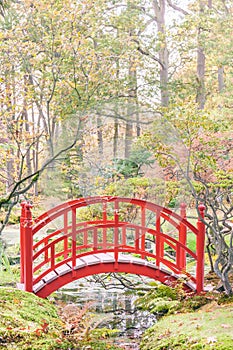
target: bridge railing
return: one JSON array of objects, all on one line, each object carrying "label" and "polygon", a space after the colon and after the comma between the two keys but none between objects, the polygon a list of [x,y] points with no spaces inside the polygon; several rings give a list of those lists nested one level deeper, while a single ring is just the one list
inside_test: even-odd
[{"label": "bridge railing", "polygon": [[[96,252],[109,252],[113,254],[117,266],[119,253],[129,254],[137,254],[140,258],[149,260],[157,266],[165,266],[175,273],[188,275],[195,284],[198,292],[203,289],[204,269],[204,245],[205,227],[201,218],[204,217],[204,206],[200,206],[200,216],[196,227],[187,221],[185,204],[181,205],[180,215],[149,202],[135,199],[112,197],[95,197],[84,199],[79,199],[60,205],[37,218],[33,224],[30,204],[22,203],[21,228],[21,283],[25,284],[25,290],[32,291],[33,285],[37,283],[49,273],[60,267],[65,263],[71,264],[74,275],[77,257],[87,256]],[[85,222],[80,222],[79,208],[101,205],[101,216]],[[186,268],[187,257],[191,258],[196,264],[194,276],[190,274]],[[187,248],[187,238],[189,234],[194,234],[196,241],[195,251]],[[41,232],[56,222],[59,218],[61,227],[50,233],[44,232],[44,237]],[[162,221],[166,221],[173,229],[170,234],[162,233]],[[127,210],[131,212],[134,207],[134,222],[121,221],[126,217]],[[167,255],[168,247],[171,253]],[[151,246],[146,246],[149,241]],[[39,239],[35,240],[39,233]]]}]

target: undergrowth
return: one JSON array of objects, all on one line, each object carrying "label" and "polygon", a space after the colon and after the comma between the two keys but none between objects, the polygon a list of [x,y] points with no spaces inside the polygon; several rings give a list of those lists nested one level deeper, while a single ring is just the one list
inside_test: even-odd
[{"label": "undergrowth", "polygon": [[24,292],[10,287],[0,287],[0,349],[7,349],[11,350],[15,349],[36,350],[69,349],[69,342],[64,339],[62,335],[62,331],[64,328],[64,324],[59,318],[57,312],[56,307],[46,300],[41,299],[31,293]]},{"label": "undergrowth", "polygon": [[173,288],[165,285],[154,282],[151,282],[154,288],[149,291],[142,293],[137,299],[135,303],[138,308],[144,310],[150,311],[150,312],[159,316],[163,316],[167,314],[171,314],[179,312],[187,312],[194,311],[198,309],[202,306],[212,301],[216,296],[213,296],[213,294],[194,295],[193,293],[188,294],[183,291],[182,286],[182,282],[178,284]]}]

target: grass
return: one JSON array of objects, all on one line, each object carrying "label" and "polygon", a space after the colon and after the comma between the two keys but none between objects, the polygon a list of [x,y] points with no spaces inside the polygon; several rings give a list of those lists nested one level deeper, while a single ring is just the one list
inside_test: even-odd
[{"label": "grass", "polygon": [[206,305],[196,312],[177,314],[164,317],[154,326],[145,332],[140,349],[143,350],[171,350],[175,349],[180,350],[190,349],[197,350],[201,349],[208,350],[228,350],[233,349],[233,303],[228,305],[218,305],[215,301],[210,304]]}]

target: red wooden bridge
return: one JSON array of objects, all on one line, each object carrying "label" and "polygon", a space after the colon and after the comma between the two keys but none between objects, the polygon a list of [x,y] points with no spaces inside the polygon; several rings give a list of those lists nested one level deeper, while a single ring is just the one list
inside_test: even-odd
[{"label": "red wooden bridge", "polygon": [[[185,290],[199,293],[203,291],[204,273],[204,252],[205,226],[201,220],[204,216],[205,206],[199,205],[200,217],[195,228],[186,218],[186,205],[181,203],[180,216],[170,210],[147,201],[136,199],[105,196],[106,197],[95,197],[81,198],[59,205],[43,214],[34,220],[32,218],[31,205],[25,202],[21,203],[22,209],[20,230],[21,262],[21,280],[20,287],[41,297],[46,297],[64,285],[77,279],[90,275],[111,272],[121,272],[147,276],[168,285],[173,285],[179,279],[183,278]],[[190,240],[195,242],[195,248],[191,249],[188,244]]]}]

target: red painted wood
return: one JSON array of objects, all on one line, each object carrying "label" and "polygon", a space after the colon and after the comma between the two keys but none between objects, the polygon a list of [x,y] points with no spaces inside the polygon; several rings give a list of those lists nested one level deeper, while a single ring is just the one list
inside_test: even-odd
[{"label": "red painted wood", "polygon": [[28,203],[25,206],[25,211],[24,232],[24,276],[25,290],[29,292],[33,292],[33,278],[32,274],[33,258],[32,246],[33,246],[32,225],[32,218],[31,207],[33,206]]},{"label": "red painted wood", "polygon": [[[204,218],[204,206],[199,206],[200,216],[197,224],[197,228],[187,221],[185,205],[181,205],[180,216],[168,209],[143,200],[126,198],[105,196],[106,197],[94,197],[82,198],[59,205],[37,218],[33,227],[30,204],[22,203],[21,223],[20,227],[21,245],[21,283],[25,283],[25,290],[32,291],[34,285],[58,268],[63,269],[64,263],[69,263],[72,268],[69,279],[74,280],[84,275],[101,273],[101,271],[127,272],[151,276],[154,270],[153,277],[164,283],[163,274],[159,269],[165,266],[178,275],[183,273],[196,284],[198,294],[203,290],[204,274],[204,246],[205,226],[201,218]],[[113,253],[115,262],[110,265],[101,263],[76,270],[76,259],[87,256],[91,257],[95,252]],[[82,222],[77,222],[76,212],[78,208],[94,205],[102,202],[102,218],[97,220]],[[118,261],[119,255],[123,253],[137,254],[146,260],[150,258],[159,266],[157,270],[144,265],[136,266],[131,263],[125,264]],[[33,235],[54,220],[61,217],[65,227],[60,228],[33,244]],[[121,221],[119,215],[121,208],[124,209],[125,203],[135,206],[137,211],[140,215],[139,219],[140,225]],[[68,277],[64,274],[53,281],[49,282],[38,295],[44,295],[66,283]],[[186,270],[186,258],[187,254],[197,261],[196,266],[196,276],[191,276]],[[177,234],[178,239],[173,236],[161,232],[161,219],[168,221],[173,227]],[[187,230],[191,231],[196,237],[196,252],[191,251],[186,245],[187,235]],[[154,229],[146,227],[146,211],[154,212],[156,220]],[[163,252],[165,244],[171,247],[176,254],[176,261],[170,261]],[[150,237],[151,241],[155,241],[155,251],[149,252],[145,245],[145,234]],[[134,243],[130,242],[127,236],[130,231],[134,232]],[[114,216],[112,221],[111,206],[107,203],[114,203]],[[112,241],[108,240],[109,230],[113,230]],[[68,223],[68,217],[72,217],[71,224]],[[171,278],[168,272],[166,277]],[[108,208],[110,212],[108,217]]]},{"label": "red painted wood", "polygon": [[[142,227],[146,227],[146,210],[144,206],[142,206],[141,209],[141,225]],[[145,251],[145,239],[146,231],[144,230],[142,230],[141,235],[141,250],[144,251]],[[145,258],[145,254],[141,254],[141,257],[144,259]]]},{"label": "red painted wood", "polygon": [[[103,223],[106,224],[107,220],[107,203],[105,202],[103,202]],[[105,249],[107,246],[107,231],[105,227],[103,230],[103,248]]]},{"label": "red painted wood", "polygon": [[156,245],[156,265],[159,266],[160,266],[160,260],[163,256],[163,245],[164,247],[163,239],[161,236],[161,209],[160,211],[158,207],[156,210],[156,235],[155,239]]},{"label": "red painted wood", "polygon": [[71,233],[72,241],[72,268],[74,269],[76,265],[76,238],[77,234],[76,227],[76,208],[72,208],[72,235]]},{"label": "red painted wood", "polygon": [[[72,275],[72,273],[67,273],[66,275],[59,277],[51,283],[47,284],[44,288],[37,292],[37,295],[40,297],[45,298],[58,289],[67,284],[78,279],[89,276],[94,274],[105,273],[116,272],[114,263],[99,264],[98,266],[93,265],[84,267],[80,269],[75,271],[75,275]],[[122,273],[126,273],[142,275],[159,281],[164,284],[170,285],[174,285],[177,283],[177,279],[173,276],[158,269],[156,270],[152,268],[134,264],[124,263],[119,263],[117,272]],[[192,291],[188,287],[184,285],[184,289],[188,292]]]},{"label": "red painted wood", "polygon": [[68,215],[67,211],[64,215],[64,236],[65,234],[64,243],[64,259],[66,259],[68,255],[67,256],[68,248],[68,237],[67,239],[68,231]]},{"label": "red painted wood", "polygon": [[118,270],[118,255],[119,237],[118,227],[119,223],[119,203],[117,198],[114,202],[114,250],[115,266],[115,270]]},{"label": "red painted wood", "polygon": [[26,208],[27,202],[22,202],[21,204],[21,208],[20,227],[20,283],[24,283],[24,267],[25,261],[24,263],[25,249],[25,228],[26,212]]},{"label": "red painted wood", "polygon": [[204,221],[205,211],[205,206],[201,203],[198,208],[199,210],[200,215],[197,223],[199,234],[198,233],[196,244],[197,242],[196,249],[197,253],[196,274],[196,280],[197,280],[196,284],[197,284],[196,288],[198,295],[203,290],[204,280],[204,258],[205,238],[205,225],[203,219]]},{"label": "red painted wood", "polygon": [[[181,248],[178,252],[177,255],[177,263],[181,270],[185,270],[186,268],[186,252],[185,250]],[[180,223],[179,230],[179,242],[186,246],[187,240],[187,227],[183,224],[182,220]],[[186,205],[185,203],[181,203],[180,208],[180,216],[183,218],[181,219],[186,219]]]}]

